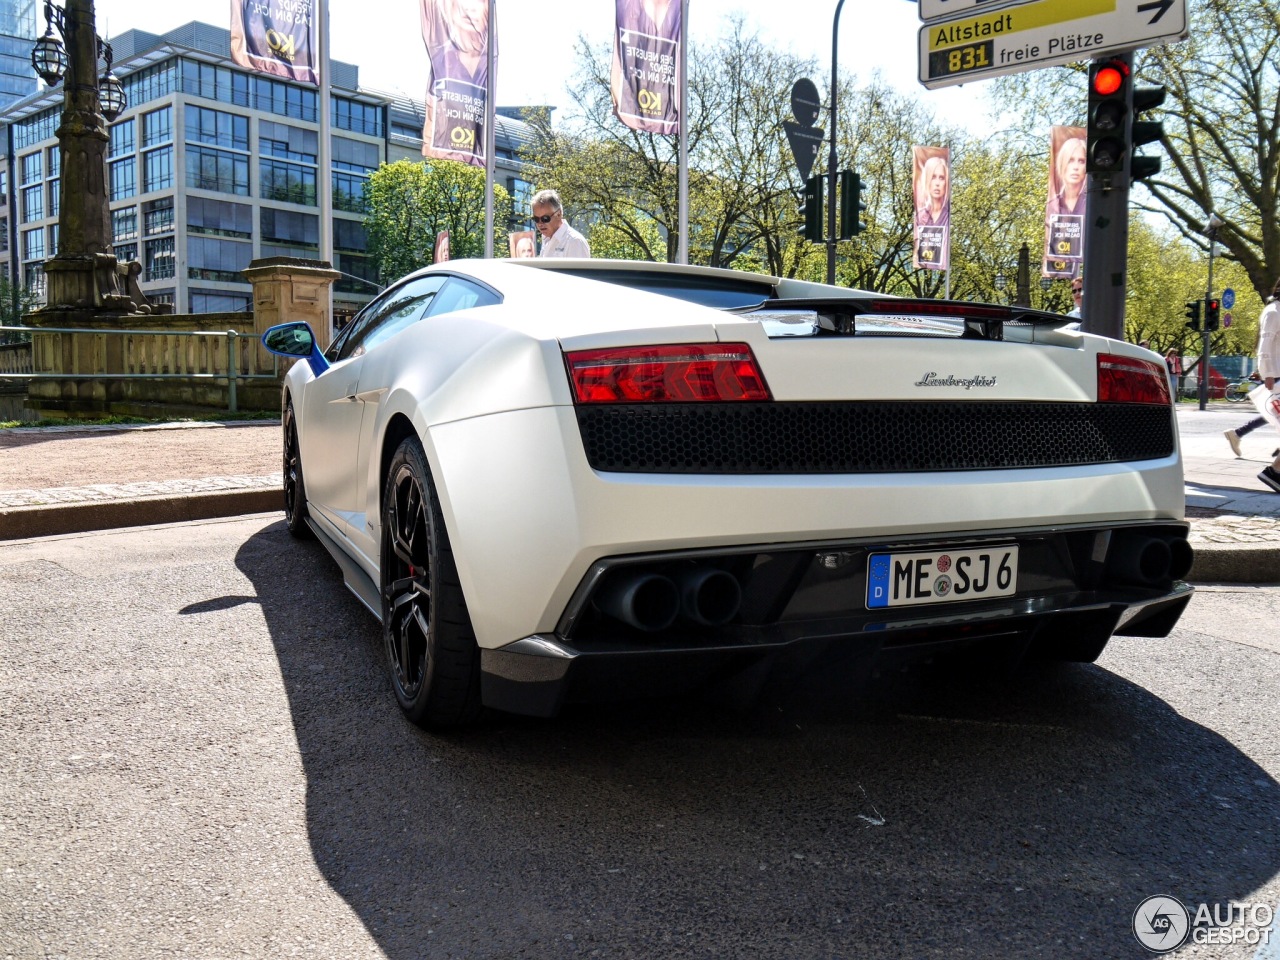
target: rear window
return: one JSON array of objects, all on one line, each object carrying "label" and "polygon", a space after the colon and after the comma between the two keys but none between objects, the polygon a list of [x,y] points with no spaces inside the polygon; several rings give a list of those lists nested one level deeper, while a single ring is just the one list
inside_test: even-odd
[{"label": "rear window", "polygon": [[558,268],[556,272],[564,273],[661,295],[719,309],[733,309],[756,305],[775,297],[772,284],[731,277],[724,278],[693,275],[674,275],[644,271],[584,269],[580,270]]}]

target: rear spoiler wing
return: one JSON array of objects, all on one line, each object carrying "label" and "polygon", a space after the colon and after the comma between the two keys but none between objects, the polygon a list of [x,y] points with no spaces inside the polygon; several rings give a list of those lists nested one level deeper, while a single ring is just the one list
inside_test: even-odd
[{"label": "rear spoiler wing", "polygon": [[1072,322],[1070,317],[1024,307],[931,299],[873,297],[772,299],[753,306],[733,309],[729,312],[759,320],[772,337],[819,336],[895,336],[1003,340],[1005,324],[1048,326]]}]

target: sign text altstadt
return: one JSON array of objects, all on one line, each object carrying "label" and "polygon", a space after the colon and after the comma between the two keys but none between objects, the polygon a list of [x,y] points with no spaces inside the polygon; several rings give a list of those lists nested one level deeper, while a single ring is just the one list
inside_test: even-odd
[{"label": "sign text altstadt", "polygon": [[926,25],[919,32],[919,78],[924,87],[935,88],[1077,61],[1178,40],[1187,35],[1186,0],[1036,0],[1032,2]]}]

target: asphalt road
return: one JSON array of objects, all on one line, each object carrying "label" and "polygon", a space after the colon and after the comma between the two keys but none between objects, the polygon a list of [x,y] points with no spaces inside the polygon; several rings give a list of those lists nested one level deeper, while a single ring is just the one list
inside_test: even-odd
[{"label": "asphalt road", "polygon": [[[292,542],[274,515],[7,544],[0,561],[0,957],[95,957],[685,958],[1142,957],[1130,920],[1144,897],[1169,893],[1187,902],[1280,904],[1280,644],[1275,640],[1280,588],[1204,589],[1171,639],[1114,641],[1098,665],[1039,670],[1018,678],[932,667],[859,680],[855,667],[832,665],[776,687],[750,710],[706,699],[573,710],[552,722],[498,717],[455,739],[426,735],[401,720],[384,674],[377,631],[318,545]],[[1189,946],[1179,956],[1254,959],[1258,947]]]}]

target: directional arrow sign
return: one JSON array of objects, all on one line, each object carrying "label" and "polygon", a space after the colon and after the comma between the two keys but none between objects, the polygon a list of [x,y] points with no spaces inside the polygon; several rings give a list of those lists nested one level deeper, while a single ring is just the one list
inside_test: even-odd
[{"label": "directional arrow sign", "polygon": [[1029,3],[923,26],[919,35],[919,78],[924,87],[937,88],[1044,67],[1069,63],[1183,39],[1187,34],[1186,0],[1037,0]]}]

